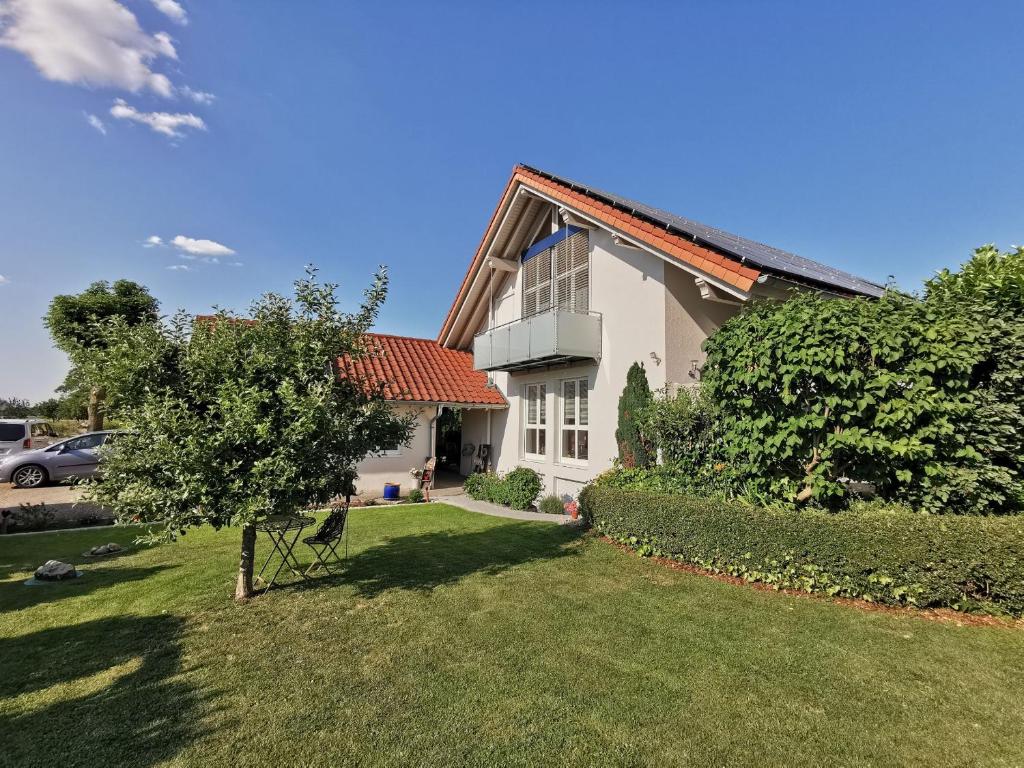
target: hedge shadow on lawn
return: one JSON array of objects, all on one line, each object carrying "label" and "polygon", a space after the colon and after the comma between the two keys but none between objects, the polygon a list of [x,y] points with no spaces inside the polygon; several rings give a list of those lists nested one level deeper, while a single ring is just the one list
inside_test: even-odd
[{"label": "hedge shadow on lawn", "polygon": [[345,561],[345,571],[340,580],[354,585],[362,597],[374,597],[389,589],[428,591],[458,582],[471,575],[479,573],[494,575],[516,566],[539,560],[555,559],[576,554],[567,546],[582,534],[574,527],[517,523],[497,526],[478,531],[464,532],[438,531],[395,538],[361,552]]},{"label": "hedge shadow on lawn", "polygon": [[22,766],[127,765],[143,767],[169,760],[198,737],[200,695],[189,685],[176,677],[181,671],[180,641],[183,625],[181,618],[164,615],[149,617],[121,616],[47,629],[17,637],[0,639],[0,659],[4,659],[0,688],[0,733],[4,733],[1,764]]}]

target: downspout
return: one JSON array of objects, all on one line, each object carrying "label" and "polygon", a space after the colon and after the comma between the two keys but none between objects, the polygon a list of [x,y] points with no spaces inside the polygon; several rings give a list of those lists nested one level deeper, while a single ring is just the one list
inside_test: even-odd
[{"label": "downspout", "polygon": [[[493,351],[494,341],[493,337],[494,319],[493,284],[495,269],[491,266],[489,274],[488,290],[489,294],[488,340],[489,349],[488,352],[488,360],[493,360]],[[487,370],[487,387],[494,387],[493,371]]]},{"label": "downspout", "polygon": [[489,446],[488,469],[491,471],[496,471],[494,457],[494,449],[492,444],[491,423],[492,409],[488,408],[486,412],[487,414],[487,426],[486,430],[487,444]]},{"label": "downspout", "polygon": [[441,405],[437,405],[435,415],[430,419],[428,430],[428,438],[430,442],[428,453],[428,458],[436,458],[436,437],[435,433],[436,423],[439,417],[442,413],[445,406]]}]

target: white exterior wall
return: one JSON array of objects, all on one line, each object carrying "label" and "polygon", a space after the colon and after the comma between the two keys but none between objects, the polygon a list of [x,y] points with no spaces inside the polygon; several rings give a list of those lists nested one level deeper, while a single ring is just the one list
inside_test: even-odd
[{"label": "white exterior wall", "polygon": [[393,407],[397,413],[402,415],[412,413],[416,415],[416,423],[409,444],[400,448],[398,456],[377,456],[368,458],[356,465],[359,476],[356,483],[359,496],[382,495],[385,483],[397,483],[401,485],[402,495],[418,485],[415,480],[409,473],[410,468],[422,467],[426,459],[433,454],[431,420],[436,414],[436,406],[429,404],[397,404]]},{"label": "white exterior wall", "polygon": [[677,385],[694,385],[700,381],[699,371],[694,373],[693,366],[702,368],[706,357],[701,346],[708,336],[739,311],[740,306],[703,300],[693,276],[682,269],[666,265],[666,299],[665,332],[668,342],[664,357],[664,369],[667,382]]},{"label": "white exterior wall", "polygon": [[[590,232],[591,270],[591,310],[602,314],[602,357],[598,363],[586,362],[571,366],[556,366],[512,374],[496,371],[494,381],[509,402],[509,409],[492,413],[491,431],[495,468],[504,473],[519,465],[530,466],[544,477],[545,492],[574,497],[585,483],[611,466],[617,454],[615,435],[618,402],[631,363],[644,362],[651,388],[657,389],[665,385],[666,286],[664,261],[646,252],[616,245],[609,234],[601,230]],[[584,464],[560,460],[560,381],[585,376],[589,383],[589,460]],[[523,398],[527,384],[541,382],[547,385],[547,454],[543,462],[525,458],[523,429]],[[505,289],[495,294],[504,298],[495,302],[495,326],[518,318],[521,311],[518,273]],[[464,442],[469,441],[467,423],[477,432],[478,416],[464,421]]]}]

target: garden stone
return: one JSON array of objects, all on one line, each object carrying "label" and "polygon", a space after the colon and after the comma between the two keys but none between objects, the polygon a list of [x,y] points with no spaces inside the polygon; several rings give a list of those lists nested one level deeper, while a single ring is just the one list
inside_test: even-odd
[{"label": "garden stone", "polygon": [[75,567],[67,563],[55,560],[49,560],[37,569],[34,575],[38,581],[60,581],[75,578],[76,574]]},{"label": "garden stone", "polygon": [[111,542],[107,544],[96,546],[89,550],[88,555],[91,556],[102,556],[116,553],[121,551],[122,547],[116,543]]}]

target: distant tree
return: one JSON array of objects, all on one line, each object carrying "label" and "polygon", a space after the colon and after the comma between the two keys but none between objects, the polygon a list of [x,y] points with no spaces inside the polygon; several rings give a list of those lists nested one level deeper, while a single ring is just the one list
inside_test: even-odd
[{"label": "distant tree", "polygon": [[414,417],[398,417],[384,399],[381,388],[352,376],[340,360],[366,355],[365,337],[386,297],[387,275],[382,268],[356,314],[341,313],[337,308],[335,284],[319,284],[313,269],[295,285],[295,301],[270,293],[255,301],[246,320],[224,312],[196,321],[181,312],[167,324],[128,324],[123,317],[108,322],[104,342],[108,352],[103,385],[120,393],[111,410],[126,428],[107,458],[103,482],[89,487],[88,496],[115,511],[121,518],[159,525],[158,538],[172,539],[200,525],[241,527],[241,552],[235,596],[244,600],[252,595],[257,523],[271,515],[292,513],[351,491],[357,463],[369,454],[409,441]]},{"label": "distant tree", "polygon": [[60,410],[62,402],[60,398],[53,397],[38,402],[33,405],[31,409],[33,414],[48,419],[56,419],[60,418]]},{"label": "distant tree", "polygon": [[651,404],[653,397],[649,385],[644,365],[635,362],[628,371],[626,384],[618,404],[618,426],[616,433],[620,465],[629,468],[650,466],[654,460],[654,452],[650,441],[643,434],[640,427],[642,415]]},{"label": "distant tree", "polygon": [[0,418],[24,418],[30,415],[31,408],[28,400],[15,397],[0,398]]},{"label": "distant tree", "polygon": [[103,429],[103,403],[107,393],[99,382],[105,362],[106,347],[104,325],[110,318],[120,318],[127,327],[143,324],[154,325],[158,319],[158,304],[145,287],[128,280],[118,280],[111,285],[105,281],[95,282],[79,295],[57,295],[52,301],[44,321],[57,347],[68,354],[73,366],[64,385],[69,390],[83,389],[88,391],[88,417],[90,430]]},{"label": "distant tree", "polygon": [[66,382],[57,388],[57,398],[59,403],[57,419],[86,420],[88,416],[89,391],[80,387],[75,387]]}]

